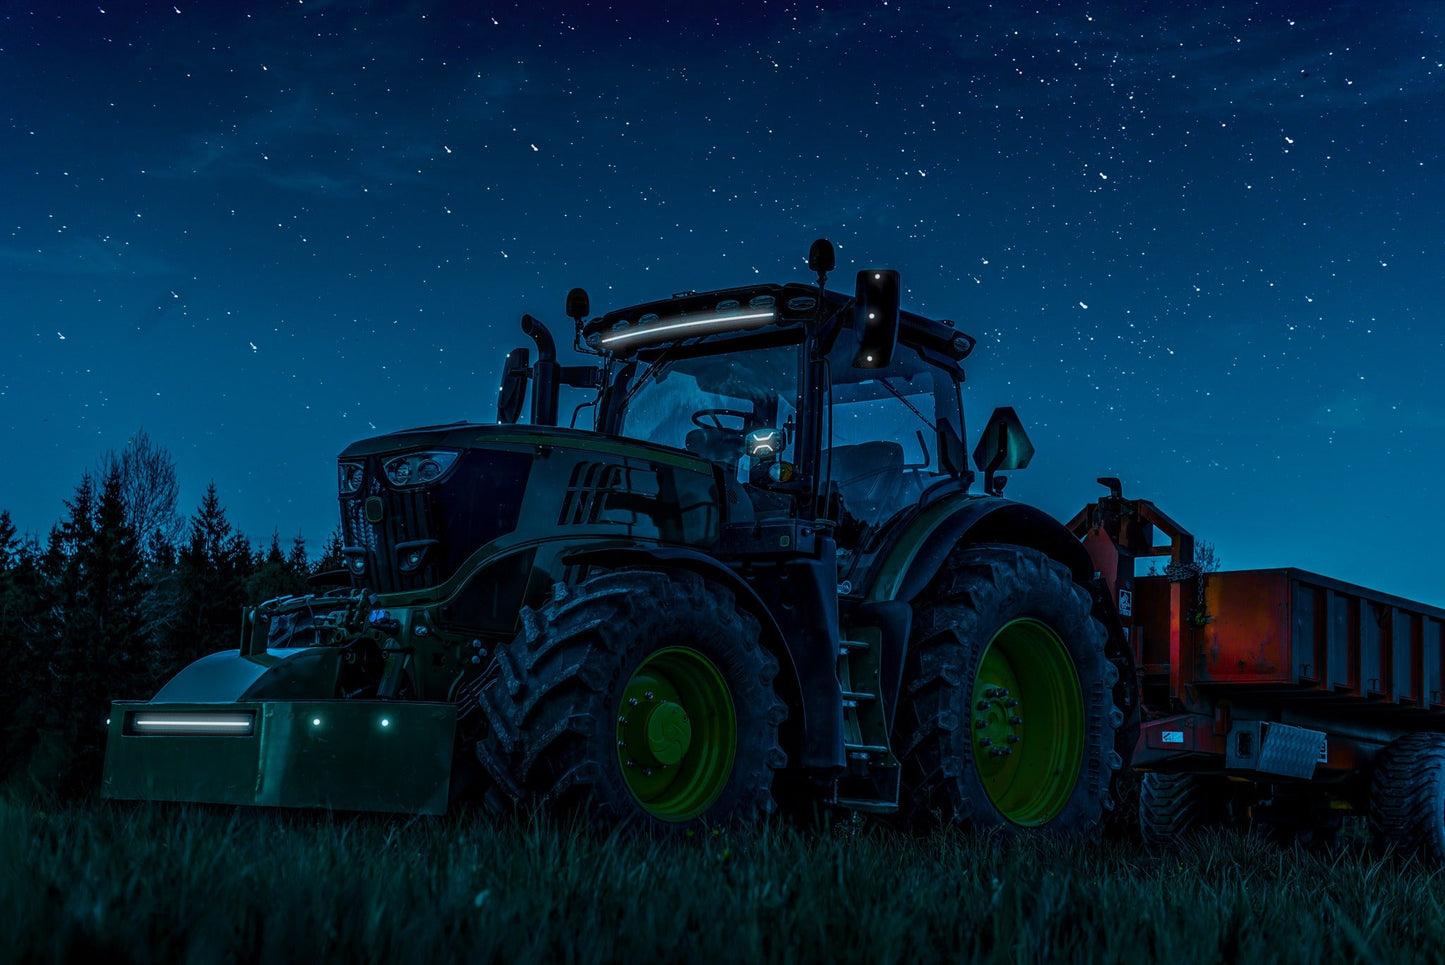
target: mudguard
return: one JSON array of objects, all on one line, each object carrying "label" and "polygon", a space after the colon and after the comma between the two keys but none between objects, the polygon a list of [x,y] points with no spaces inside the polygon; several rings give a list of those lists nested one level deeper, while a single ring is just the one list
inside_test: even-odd
[{"label": "mudguard", "polygon": [[1083,546],[1061,523],[1034,507],[998,497],[973,494],[957,494],[935,502],[900,527],[868,575],[865,602],[896,600],[908,603],[926,587],[950,553],[958,544],[998,542],[1034,548],[1068,566],[1077,583],[1087,586],[1093,576],[1093,564]]}]

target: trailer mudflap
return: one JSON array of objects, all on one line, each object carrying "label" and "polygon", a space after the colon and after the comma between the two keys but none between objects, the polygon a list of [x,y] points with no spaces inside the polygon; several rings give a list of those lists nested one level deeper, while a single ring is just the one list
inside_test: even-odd
[{"label": "trailer mudflap", "polygon": [[456,707],[448,703],[409,701],[300,700],[221,703],[164,703],[119,701],[112,704],[101,796],[114,799],[182,801],[226,804],[439,814],[446,811],[455,732]]},{"label": "trailer mudflap", "polygon": [[1254,770],[1263,773],[1303,779],[1312,777],[1317,765],[1327,761],[1328,753],[1327,734],[1322,731],[1267,721],[1236,721],[1231,728],[1226,757],[1226,767],[1232,770]]}]

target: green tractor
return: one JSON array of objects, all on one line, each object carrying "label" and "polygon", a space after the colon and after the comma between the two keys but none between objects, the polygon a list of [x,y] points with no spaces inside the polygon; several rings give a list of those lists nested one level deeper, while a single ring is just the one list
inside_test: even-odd
[{"label": "green tractor", "polygon": [[[103,793],[108,797],[438,813],[464,799],[585,810],[596,825],[694,826],[837,808],[892,816],[901,823],[1090,830],[1109,807],[1138,732],[1135,669],[1111,596],[1079,541],[1046,513],[1002,497],[1003,471],[1026,466],[1033,449],[1011,409],[992,414],[968,465],[960,387],[974,340],[953,326],[900,310],[897,272],[862,270],[851,296],[826,289],[834,249],[821,238],[808,254],[816,284],[764,284],[674,297],[591,317],[585,291],[568,295],[576,349],[596,365],[561,365],[548,328],[526,315],[521,325],[538,350],[516,349],[506,359],[496,424],[457,423],[407,430],[356,443],[338,457],[345,570],[313,595],[268,601],[245,613],[240,649],[211,654],[180,671],[152,700],[112,706]],[[583,391],[569,428],[557,425],[560,386]],[[517,424],[530,386],[530,424]],[[574,427],[588,408],[593,428]]]}]

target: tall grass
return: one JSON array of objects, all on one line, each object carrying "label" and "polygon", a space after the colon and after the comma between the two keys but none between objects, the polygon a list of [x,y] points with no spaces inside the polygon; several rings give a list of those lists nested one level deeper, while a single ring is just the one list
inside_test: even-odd
[{"label": "tall grass", "polygon": [[1242,834],[1202,835],[1159,857],[1124,842],[1089,843],[1033,837],[977,837],[948,832],[917,838],[874,827],[853,834],[799,832],[784,826],[657,840],[590,835],[540,819],[498,825],[477,817],[428,820],[152,806],[84,806],[55,809],[10,795],[0,798],[0,960],[191,961],[525,962],[754,960],[891,963],[929,960],[1161,962],[1438,960],[1445,945],[1445,878],[1415,865],[1356,852],[1328,860],[1281,850]]}]

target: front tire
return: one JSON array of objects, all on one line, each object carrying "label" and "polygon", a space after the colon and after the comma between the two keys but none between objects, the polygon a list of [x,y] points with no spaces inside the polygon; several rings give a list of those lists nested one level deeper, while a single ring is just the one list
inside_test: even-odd
[{"label": "front tire", "polygon": [[903,819],[916,826],[933,818],[974,828],[1039,828],[1076,832],[1093,831],[1109,805],[1111,781],[1123,762],[1114,749],[1115,732],[1124,720],[1111,695],[1119,672],[1105,656],[1106,629],[1092,616],[1092,599],[1063,565],[1035,550],[1011,545],[977,545],[958,548],[917,602],[895,735],[902,765]]},{"label": "front tire", "polygon": [[773,812],[772,777],[785,762],[777,730],[787,711],[772,689],[779,664],[760,644],[758,619],[736,606],[731,592],[688,572],[618,571],[602,574],[573,587],[558,584],[553,599],[539,611],[523,611],[523,632],[497,652],[500,677],[479,701],[490,726],[477,746],[477,756],[500,790],[516,805],[537,797],[557,811],[586,810],[593,825],[668,828],[704,823],[749,822]]}]

